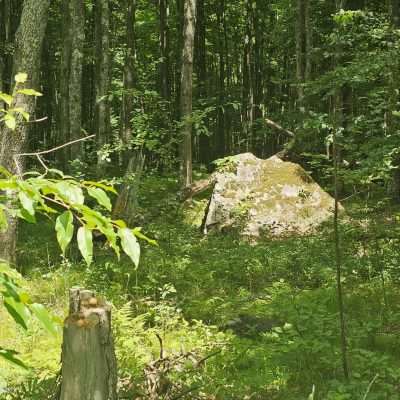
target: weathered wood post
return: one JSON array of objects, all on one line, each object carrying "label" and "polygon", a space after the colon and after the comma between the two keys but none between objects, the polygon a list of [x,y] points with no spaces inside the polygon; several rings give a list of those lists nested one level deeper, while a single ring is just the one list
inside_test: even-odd
[{"label": "weathered wood post", "polygon": [[92,291],[72,287],[70,291],[70,304],[69,315],[65,320],[63,337],[62,354],[62,369],[61,374],[62,378],[60,392],[60,400],[117,400],[117,367],[111,325],[111,308],[109,304],[96,297]]}]

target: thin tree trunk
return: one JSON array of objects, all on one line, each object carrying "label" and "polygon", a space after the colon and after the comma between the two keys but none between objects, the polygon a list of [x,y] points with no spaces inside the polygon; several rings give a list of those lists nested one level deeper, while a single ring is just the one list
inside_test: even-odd
[{"label": "thin tree trunk", "polygon": [[184,33],[182,57],[181,87],[180,94],[180,109],[182,128],[182,140],[180,152],[181,164],[181,183],[182,187],[189,186],[192,182],[192,124],[191,120],[192,108],[193,65],[194,40],[195,30],[196,0],[185,0],[184,7]]},{"label": "thin tree trunk", "polygon": [[[14,58],[14,66],[13,70],[16,72],[25,72],[28,76],[27,87],[37,87],[40,68],[41,54],[41,50],[47,23],[48,11],[50,0],[25,0],[20,23],[16,36],[15,42],[16,48]],[[26,143],[28,134],[28,126],[19,116],[15,131],[11,131],[4,127],[0,133],[0,165],[7,168],[10,172],[21,175],[24,171],[24,167],[23,160],[16,156],[22,152]],[[15,256],[17,232],[17,220],[14,218],[9,218],[9,225],[7,231],[0,234],[0,258],[14,264],[16,262]],[[16,108],[18,107],[22,108],[32,116],[35,110],[35,101],[32,96],[27,96],[20,94],[14,93],[14,99],[12,107]]]},{"label": "thin tree trunk", "polygon": [[[204,0],[197,0],[196,21],[195,44],[195,63],[198,85],[198,92],[197,97],[201,100],[207,98],[207,69],[206,46],[206,20]],[[199,137],[199,160],[207,164],[211,161],[210,140],[209,136],[202,133]]]},{"label": "thin tree trunk", "polygon": [[[60,93],[59,110],[59,143],[65,143],[69,141],[70,128],[69,105],[69,92],[70,70],[71,48],[70,21],[69,2],[71,0],[62,0],[61,8],[63,16],[61,29],[62,41],[60,68],[60,80],[59,89]],[[63,168],[65,168],[70,157],[70,150],[68,146],[60,152],[61,164]]]},{"label": "thin tree trunk", "polygon": [[[111,66],[110,49],[110,7],[109,0],[98,0],[96,4],[96,58],[97,62],[96,81],[96,96],[97,110],[96,114],[97,130],[97,147],[100,151],[108,141],[110,134],[110,110],[108,97],[110,86],[110,70]],[[99,155],[97,163],[98,173],[100,174],[104,172],[105,160]]]},{"label": "thin tree trunk", "polygon": [[313,34],[312,28],[311,11],[310,0],[305,0],[304,9],[304,21],[305,43],[305,55],[304,53],[305,61],[305,75],[304,77],[306,82],[312,78],[312,67],[313,69],[312,60]]},{"label": "thin tree trunk", "polygon": [[[400,66],[397,54],[396,53],[392,58],[390,67],[388,87],[389,85],[389,94],[388,98],[389,100],[387,116],[387,123],[388,131],[393,135],[399,128],[399,124],[397,120],[393,115],[393,112],[398,110],[398,106],[400,97],[398,93],[400,81],[399,78],[400,70]],[[393,197],[396,202],[400,204],[400,156],[394,156],[393,164],[396,168],[393,173]],[[400,27],[400,0],[390,0],[390,6],[391,26],[392,30],[399,29]]]},{"label": "thin tree trunk", "polygon": [[[83,57],[83,49],[85,41],[85,33],[84,29],[85,23],[85,12],[83,0],[69,0],[70,24],[71,48],[71,55],[69,72],[69,119],[70,123],[69,128],[69,140],[74,140],[81,137],[82,117],[82,79]],[[68,147],[71,154],[70,159],[80,159],[83,155],[82,142]]]},{"label": "thin tree trunk", "polygon": [[243,60],[243,77],[242,100],[242,123],[247,145],[245,150],[250,151],[252,145],[253,110],[254,104],[254,93],[252,73],[252,63],[253,43],[252,20],[252,5],[250,0],[246,0],[246,26]]},{"label": "thin tree trunk", "polygon": [[[126,32],[126,49],[124,65],[124,86],[122,110],[122,140],[125,146],[129,146],[133,137],[133,129],[131,120],[133,115],[134,105],[134,98],[133,91],[135,87],[136,76],[135,64],[136,66],[136,44],[135,31],[136,9],[136,0],[126,0],[125,10],[126,10],[125,18]],[[125,166],[128,161],[129,149],[126,149],[124,158]]]},{"label": "thin tree trunk", "polygon": [[159,35],[160,45],[160,53],[161,57],[160,70],[160,91],[161,95],[164,99],[169,100],[171,95],[170,84],[170,50],[169,27],[169,0],[159,0],[160,36]]},{"label": "thin tree trunk", "polygon": [[[334,183],[334,195],[335,199],[334,212],[334,233],[335,255],[336,274],[337,296],[339,312],[341,353],[343,373],[347,382],[350,378],[350,374],[348,362],[347,335],[345,316],[345,308],[343,296],[342,277],[342,257],[340,244],[339,223],[339,197],[342,191],[343,184],[339,178],[339,169],[341,164],[342,156],[341,152],[342,147],[338,137],[338,132],[342,130],[344,125],[343,102],[343,87],[338,87],[334,96],[334,119],[333,142]],[[337,66],[342,62],[341,55],[342,47],[339,43],[336,49],[335,62]],[[346,6],[344,0],[336,0],[336,10],[338,11]]]},{"label": "thin tree trunk", "polygon": [[226,149],[225,122],[225,114],[224,110],[225,102],[225,83],[226,69],[225,56],[224,33],[225,5],[225,0],[219,0],[217,7],[217,18],[219,30],[218,35],[218,56],[219,66],[218,89],[218,101],[217,122],[216,129],[217,127],[216,138],[217,145],[216,148],[216,158],[221,158],[225,156]]},{"label": "thin tree trunk", "polygon": [[306,16],[306,7],[307,0],[296,0],[296,69],[297,91],[297,99],[298,107],[301,112],[304,112],[304,87],[306,72],[306,64],[305,60],[306,46],[306,22],[305,24]]},{"label": "thin tree trunk", "polygon": [[70,290],[70,306],[69,315],[64,324],[62,352],[62,360],[60,400],[117,400],[117,368],[111,324],[111,306],[95,296],[93,292],[86,290],[75,288]]},{"label": "thin tree trunk", "polygon": [[136,36],[135,32],[136,10],[136,0],[126,0],[126,40],[127,44],[124,67],[124,90],[123,99],[122,138],[123,142],[127,147],[124,152],[124,163],[126,170],[123,183],[113,209],[113,219],[122,219],[130,225],[134,223],[138,204],[138,192],[141,175],[144,167],[145,158],[143,154],[142,149],[132,148],[131,142],[134,135],[134,131],[131,120],[134,109],[134,97],[133,92],[136,82]]},{"label": "thin tree trunk", "polygon": [[20,7],[19,3],[13,3],[12,0],[3,0],[0,4],[0,68],[2,68],[2,90],[7,93],[8,93],[12,90],[11,85],[12,61],[12,56],[10,52],[5,51],[6,47],[10,48],[14,40],[15,30],[17,30],[20,11]]},{"label": "thin tree trunk", "polygon": [[342,278],[342,258],[340,245],[339,224],[339,191],[340,187],[339,182],[339,171],[340,159],[338,156],[338,151],[339,147],[337,141],[337,134],[335,128],[333,135],[333,146],[334,178],[335,195],[334,204],[334,232],[335,254],[336,275],[337,293],[338,306],[339,310],[340,330],[341,353],[342,359],[342,365],[344,377],[348,381],[350,377],[348,362],[347,339],[345,315],[345,309],[343,297]]}]

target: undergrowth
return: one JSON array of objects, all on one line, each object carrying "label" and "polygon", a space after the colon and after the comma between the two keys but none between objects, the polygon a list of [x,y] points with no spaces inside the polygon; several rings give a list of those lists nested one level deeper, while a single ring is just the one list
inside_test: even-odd
[{"label": "undergrowth", "polygon": [[[68,289],[76,284],[96,290],[113,303],[113,320],[118,360],[121,398],[137,399],[149,396],[149,373],[161,355],[173,366],[157,364],[165,373],[154,378],[167,386],[160,388],[159,398],[205,399],[338,400],[371,400],[398,399],[400,391],[400,299],[398,266],[400,259],[398,241],[394,235],[386,235],[389,225],[394,231],[398,224],[365,205],[356,204],[353,208],[358,211],[344,220],[341,228],[346,316],[351,374],[349,383],[342,378],[332,236],[329,225],[313,236],[248,244],[235,234],[213,233],[203,237],[199,229],[188,224],[184,209],[176,200],[176,180],[149,176],[141,183],[139,216],[147,235],[157,240],[158,247],[144,244],[140,268],[136,270],[124,259],[119,262],[110,257],[108,250],[99,243],[95,264],[89,269],[84,266],[73,247],[65,260],[60,258],[49,223],[23,227],[20,254],[21,268],[30,293],[58,316],[61,324],[66,313]],[[19,349],[22,358],[33,369],[25,371],[0,364],[0,399],[47,399],[55,390],[60,358],[61,328],[57,337],[49,337],[34,324],[28,334],[17,331],[10,319],[1,314],[0,343]]]}]

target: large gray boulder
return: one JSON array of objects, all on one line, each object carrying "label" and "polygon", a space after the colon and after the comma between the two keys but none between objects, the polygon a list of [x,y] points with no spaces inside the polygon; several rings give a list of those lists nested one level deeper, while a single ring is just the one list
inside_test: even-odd
[{"label": "large gray boulder", "polygon": [[293,235],[304,235],[313,232],[316,228],[333,215],[334,199],[317,184],[300,165],[289,162],[285,162],[275,156],[265,160],[260,159],[249,153],[244,153],[225,159],[218,171],[214,175],[213,180],[215,184],[204,222],[204,229],[205,233],[214,228],[220,229],[232,227],[238,228],[243,235],[251,238],[266,237],[283,237]]}]

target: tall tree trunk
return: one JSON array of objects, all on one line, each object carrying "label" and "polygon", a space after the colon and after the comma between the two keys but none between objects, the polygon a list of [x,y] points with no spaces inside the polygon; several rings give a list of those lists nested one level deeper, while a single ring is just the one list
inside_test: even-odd
[{"label": "tall tree trunk", "polygon": [[[333,108],[334,119],[333,142],[334,191],[335,202],[334,209],[334,234],[335,256],[336,273],[337,297],[339,316],[341,353],[343,373],[347,382],[350,378],[350,373],[348,359],[348,355],[347,334],[345,310],[342,281],[342,255],[340,243],[339,218],[339,198],[343,189],[343,183],[341,182],[339,170],[342,163],[342,146],[338,133],[343,131],[345,125],[344,102],[344,87],[338,86],[334,95]],[[336,47],[335,62],[337,67],[343,62],[342,51],[342,46],[339,42]],[[345,7],[345,0],[336,0],[336,10],[337,12]],[[342,37],[341,27],[339,26],[338,36]]]},{"label": "tall tree trunk", "polygon": [[[96,38],[96,60],[97,64],[96,79],[96,99],[97,107],[96,118],[97,147],[100,151],[108,141],[110,134],[110,109],[108,97],[109,93],[110,85],[111,60],[110,55],[110,7],[109,0],[98,0],[96,4],[96,30],[95,34]],[[100,155],[97,162],[98,173],[101,174],[105,164],[105,161]]]},{"label": "tall tree trunk", "polygon": [[134,108],[134,99],[133,92],[136,82],[136,36],[135,32],[136,10],[136,0],[126,0],[126,38],[127,47],[125,56],[124,71],[123,117],[122,120],[122,139],[124,144],[128,147],[124,152],[124,165],[126,168],[123,185],[121,187],[113,209],[113,218],[118,219],[122,219],[130,225],[134,223],[138,204],[138,192],[141,175],[144,167],[145,156],[143,154],[142,149],[132,148],[131,142],[133,138],[134,132],[131,120]]},{"label": "tall tree trunk", "polygon": [[19,25],[20,17],[22,8],[20,0],[2,0],[0,3],[0,62],[2,69],[2,90],[8,94],[12,89],[11,83],[12,81],[12,70],[13,56],[10,50],[12,48],[15,37],[15,32]]},{"label": "tall tree trunk", "polygon": [[[126,48],[124,64],[124,76],[123,81],[124,85],[122,111],[122,140],[125,145],[128,146],[132,139],[133,135],[133,130],[131,121],[134,108],[134,98],[133,91],[135,87],[136,76],[136,44],[135,31],[136,9],[136,0],[126,0],[125,8],[126,44]],[[125,161],[128,162],[128,157],[124,157]],[[124,153],[128,154],[129,150]]]},{"label": "tall tree trunk", "polygon": [[175,0],[177,18],[176,19],[176,33],[177,37],[175,49],[174,76],[175,102],[175,116],[177,120],[180,118],[180,114],[181,110],[180,106],[181,94],[181,85],[182,63],[182,54],[184,30],[184,6],[185,8],[184,0]]},{"label": "tall tree trunk", "polygon": [[[82,79],[83,57],[83,51],[85,40],[85,33],[84,29],[85,23],[85,10],[83,0],[69,0],[70,24],[71,50],[69,81],[69,118],[70,122],[69,131],[69,140],[74,140],[81,137],[82,117]],[[71,155],[70,159],[83,157],[83,148],[81,142],[68,147]]]},{"label": "tall tree trunk", "polygon": [[217,20],[219,29],[218,36],[218,56],[219,66],[218,89],[218,101],[216,133],[216,158],[221,158],[225,156],[226,146],[225,117],[225,113],[224,109],[225,103],[225,81],[226,71],[224,34],[225,4],[225,0],[219,0],[217,6]]},{"label": "tall tree trunk", "polygon": [[313,69],[312,60],[313,34],[312,27],[311,11],[310,0],[305,0],[304,9],[304,21],[305,43],[305,52],[304,56],[305,60],[305,75],[304,77],[306,82],[310,80],[312,76],[312,67]]},{"label": "tall tree trunk", "polygon": [[160,32],[159,36],[160,46],[160,54],[161,58],[160,69],[160,93],[162,97],[166,100],[170,99],[171,92],[170,85],[170,49],[169,26],[169,0],[159,0],[159,26]]},{"label": "tall tree trunk", "polygon": [[[59,141],[61,144],[69,141],[70,126],[69,107],[69,89],[70,75],[71,45],[70,22],[70,17],[69,6],[70,0],[62,0],[61,8],[63,17],[61,26],[62,44],[61,50],[60,69],[59,75],[60,75],[59,91],[60,95],[59,106],[59,116],[58,120],[59,128]],[[60,153],[60,161],[63,168],[65,168],[70,157],[70,148],[64,148]]]},{"label": "tall tree trunk", "polygon": [[252,3],[250,0],[246,0],[246,28],[244,42],[243,65],[242,69],[243,71],[242,104],[242,123],[247,145],[246,151],[251,150],[252,144],[253,110],[254,106],[253,68],[252,67],[253,59],[252,61],[253,49],[252,14]]},{"label": "tall tree trunk", "polygon": [[[20,23],[16,36],[15,43],[16,48],[14,58],[14,66],[13,70],[16,72],[25,72],[28,76],[27,87],[37,87],[40,68],[41,54],[41,50],[46,28],[48,15],[48,11],[50,0],[25,0]],[[27,140],[28,132],[28,127],[21,118],[18,118],[15,131],[11,131],[4,126],[0,133],[0,165],[6,168],[14,174],[22,174],[24,170],[23,160],[16,156],[22,152]],[[10,217],[7,232],[0,233],[0,259],[15,263],[15,257],[17,230],[17,220]],[[22,108],[32,116],[35,110],[35,101],[33,97],[15,93],[12,107],[16,108],[18,107]]]},{"label": "tall tree trunk", "polygon": [[306,17],[308,6],[308,0],[296,0],[296,69],[297,91],[297,99],[298,107],[301,112],[304,112],[304,85],[306,78],[306,48],[308,40],[306,38]]},{"label": "tall tree trunk", "polygon": [[[5,50],[6,42],[6,26],[7,22],[6,9],[6,4],[5,0],[0,0],[0,92],[4,92],[5,70],[5,58],[6,54]],[[4,102],[0,100],[0,109],[4,109]]]},{"label": "tall tree trunk", "polygon": [[[197,96],[201,101],[207,97],[207,73],[206,40],[206,25],[205,2],[204,0],[197,0],[196,15],[195,50],[194,48],[195,67],[198,85],[197,84],[198,90]],[[199,137],[199,160],[207,165],[211,161],[210,146],[210,139],[208,135],[202,134]]]},{"label": "tall tree trunk", "polygon": [[95,33],[96,29],[96,5],[92,7],[86,7],[86,14],[85,37],[86,41],[85,46],[86,50],[83,67],[83,80],[82,84],[84,96],[84,100],[82,104],[82,121],[85,130],[92,133],[96,133],[96,98],[95,83],[97,67],[96,54],[96,46],[94,46],[96,39]]},{"label": "tall tree trunk", "polygon": [[182,127],[181,132],[181,140],[182,140],[180,152],[181,164],[181,183],[182,187],[188,187],[192,182],[192,124],[191,120],[192,108],[193,65],[194,40],[195,30],[196,0],[185,0],[184,7],[184,21],[183,40],[182,63],[181,79],[180,98],[180,111]]},{"label": "tall tree trunk", "polygon": [[[388,131],[393,135],[400,129],[400,125],[392,113],[399,110],[399,102],[400,98],[398,93],[400,82],[399,78],[400,70],[400,65],[398,57],[398,54],[394,54],[391,60],[390,70],[388,75],[389,77],[389,94],[388,98],[389,100],[387,116],[387,123]],[[393,174],[393,197],[396,202],[400,203],[400,155],[396,155],[393,161],[393,164],[396,168]],[[390,6],[391,26],[392,30],[400,29],[400,0],[390,0]]]}]

